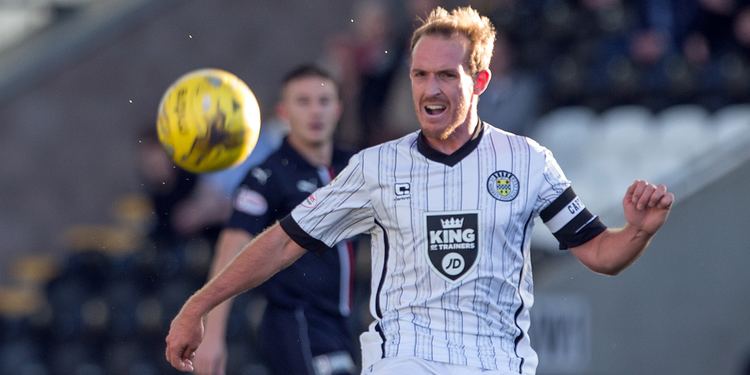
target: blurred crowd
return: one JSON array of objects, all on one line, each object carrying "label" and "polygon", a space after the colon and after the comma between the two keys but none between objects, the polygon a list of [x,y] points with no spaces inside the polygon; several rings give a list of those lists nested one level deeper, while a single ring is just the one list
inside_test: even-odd
[{"label": "blurred crowd", "polygon": [[[503,129],[527,135],[535,119],[543,113],[560,106],[583,105],[599,110],[618,105],[633,104],[656,110],[683,103],[696,103],[711,110],[750,99],[750,2],[743,0],[482,0],[469,3],[491,17],[499,32],[491,70],[493,74],[490,88],[480,98],[480,117]],[[416,19],[443,2],[427,0],[413,0],[395,3],[373,0],[358,2],[350,29],[331,38],[324,59],[341,76],[346,93],[348,114],[343,121],[342,139],[362,146],[372,145],[416,129],[409,90],[408,73],[408,37]]]}]

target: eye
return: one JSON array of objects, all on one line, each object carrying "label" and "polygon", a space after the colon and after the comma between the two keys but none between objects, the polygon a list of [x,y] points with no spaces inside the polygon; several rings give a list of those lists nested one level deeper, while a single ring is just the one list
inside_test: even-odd
[{"label": "eye", "polygon": [[449,72],[445,71],[447,72],[441,72],[439,73],[439,77],[442,79],[453,79],[457,77],[457,74],[454,72]]}]

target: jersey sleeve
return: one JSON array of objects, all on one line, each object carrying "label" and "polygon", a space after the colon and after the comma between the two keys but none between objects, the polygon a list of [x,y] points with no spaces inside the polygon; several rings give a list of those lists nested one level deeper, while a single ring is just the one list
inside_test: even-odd
[{"label": "jersey sleeve", "polygon": [[313,193],[301,203],[294,208],[291,213],[280,221],[281,226],[290,237],[299,245],[309,250],[322,251],[333,246],[340,241],[371,230],[374,224],[373,211],[368,188],[364,174],[363,165],[364,155],[360,152],[350,159],[349,163],[333,181]]},{"label": "jersey sleeve", "polygon": [[231,216],[226,225],[229,228],[241,229],[246,231],[253,236],[259,234],[273,222],[273,214],[278,204],[278,193],[274,191],[276,186],[274,177],[270,169],[260,166],[251,169],[237,189],[233,197],[232,204],[233,207]]},{"label": "jersey sleeve", "polygon": [[576,194],[571,186],[571,182],[567,179],[550,151],[544,148],[544,158],[543,179],[537,201],[539,205],[537,209],[542,220],[558,241],[562,250],[584,244],[604,231],[606,227],[597,216],[591,213]]}]

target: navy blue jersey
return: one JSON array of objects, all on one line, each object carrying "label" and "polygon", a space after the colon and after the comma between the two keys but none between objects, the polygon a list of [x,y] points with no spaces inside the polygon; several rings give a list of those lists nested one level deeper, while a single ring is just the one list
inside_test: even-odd
[{"label": "navy blue jersey", "polygon": [[[288,214],[298,204],[304,200],[319,187],[326,185],[336,174],[345,167],[351,154],[338,149],[334,149],[331,166],[319,168],[311,165],[285,139],[280,147],[258,166],[250,170],[234,195],[233,213],[226,227],[242,229],[254,236]],[[269,303],[280,307],[314,309],[324,313],[349,316],[353,274],[353,247],[350,241],[343,241],[324,251],[307,253],[286,269],[278,273],[258,288],[265,296]]]}]

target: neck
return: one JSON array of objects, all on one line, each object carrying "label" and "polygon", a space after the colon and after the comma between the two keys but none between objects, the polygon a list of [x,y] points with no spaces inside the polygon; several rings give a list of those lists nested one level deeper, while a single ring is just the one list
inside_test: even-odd
[{"label": "neck", "polygon": [[425,138],[430,147],[446,155],[451,155],[472,139],[473,136],[478,125],[478,116],[476,106],[474,106],[469,112],[464,122],[457,126],[445,139],[429,137],[423,132],[422,134],[425,134]]},{"label": "neck", "polygon": [[330,140],[324,142],[316,143],[305,142],[291,135],[288,138],[289,144],[309,163],[315,167],[327,167],[331,165],[333,150],[333,142]]}]

